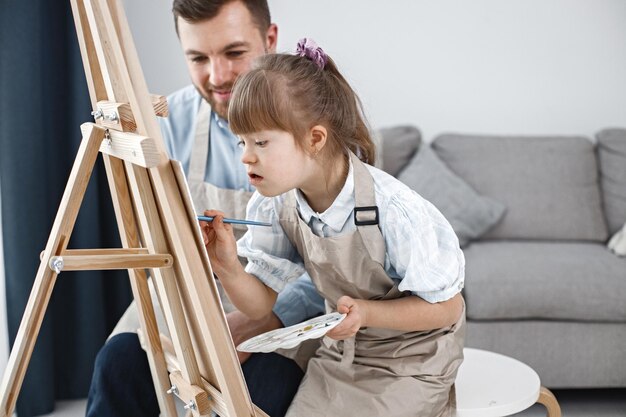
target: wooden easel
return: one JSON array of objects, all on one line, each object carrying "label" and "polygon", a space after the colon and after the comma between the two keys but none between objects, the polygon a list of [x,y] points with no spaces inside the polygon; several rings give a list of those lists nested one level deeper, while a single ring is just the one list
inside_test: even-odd
[{"label": "wooden easel", "polygon": [[[52,228],[0,387],[0,416],[11,416],[57,276],[61,271],[76,270],[128,269],[134,298],[137,303],[144,341],[162,416],[177,416],[172,393],[179,397],[194,416],[208,415],[212,409],[222,417],[267,416],[251,402],[235,352],[180,164],[168,158],[155,116],[166,114],[166,104],[162,97],[149,95],[125,15],[120,0],[71,0],[73,13],[96,123],[86,123],[81,126],[83,138]],[[99,152],[103,154],[123,249],[66,249],[94,165]],[[146,268],[150,269],[171,336],[164,344],[159,334],[147,282]],[[166,352],[164,346],[173,346],[173,352]]]}]

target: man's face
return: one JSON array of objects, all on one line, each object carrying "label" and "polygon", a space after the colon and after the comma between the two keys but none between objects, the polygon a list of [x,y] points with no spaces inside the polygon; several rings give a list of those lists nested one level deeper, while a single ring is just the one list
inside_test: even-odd
[{"label": "man's face", "polygon": [[223,6],[218,15],[209,20],[192,23],[188,22],[178,17],[178,31],[180,40],[186,59],[192,82],[202,96],[219,116],[226,119],[232,88],[237,76],[250,70],[252,62],[255,58],[269,52],[275,52],[277,33],[276,25],[271,25],[266,34],[262,35],[245,5],[240,2],[232,2]]}]

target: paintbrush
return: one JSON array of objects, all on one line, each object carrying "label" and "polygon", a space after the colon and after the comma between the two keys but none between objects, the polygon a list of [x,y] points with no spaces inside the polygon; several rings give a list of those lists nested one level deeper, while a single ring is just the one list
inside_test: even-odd
[{"label": "paintbrush", "polygon": [[[250,225],[263,226],[272,226],[272,223],[254,221],[250,220],[235,219],[227,218],[223,218],[223,223],[236,224]],[[209,222],[213,221],[214,217],[212,216],[207,216],[197,215],[197,219],[201,221],[205,221]]]}]

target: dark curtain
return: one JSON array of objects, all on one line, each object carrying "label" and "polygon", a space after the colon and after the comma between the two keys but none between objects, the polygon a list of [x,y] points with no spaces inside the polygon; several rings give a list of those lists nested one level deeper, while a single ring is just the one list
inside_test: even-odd
[{"label": "dark curtain", "polygon": [[[39,264],[39,254],[44,249],[81,139],[80,124],[92,120],[90,103],[69,1],[49,0],[3,0],[0,4],[0,182],[9,336],[12,347]],[[123,271],[107,272],[62,272],[59,276],[21,390],[17,406],[18,417],[24,417],[48,413],[53,410],[55,400],[85,397],[89,388],[95,355],[108,334],[132,299],[127,273]],[[86,194],[69,244],[70,248],[119,247],[119,238],[102,161],[100,157]]]}]

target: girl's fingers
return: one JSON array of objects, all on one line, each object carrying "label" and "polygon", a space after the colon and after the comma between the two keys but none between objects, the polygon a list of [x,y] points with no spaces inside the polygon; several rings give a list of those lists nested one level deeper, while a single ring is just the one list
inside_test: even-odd
[{"label": "girl's fingers", "polygon": [[201,229],[203,240],[205,246],[209,243],[209,239],[207,230],[206,229],[203,225],[201,225]]},{"label": "girl's fingers", "polygon": [[232,226],[228,224],[223,223],[224,213],[218,210],[205,210],[203,214],[208,217],[213,217],[213,221],[209,222],[201,221],[201,225],[206,225],[207,230],[213,229],[217,235],[221,239],[225,239],[232,230]]},{"label": "girl's fingers", "polygon": [[343,314],[345,314],[349,313],[351,308],[353,307],[355,303],[354,299],[348,296],[343,296],[338,299],[337,304],[337,311]]},{"label": "girl's fingers", "polygon": [[225,215],[225,213],[221,211],[217,210],[205,210],[203,214],[208,217],[214,217],[220,215],[224,217]]},{"label": "girl's fingers", "polygon": [[362,319],[356,300],[348,296],[341,296],[337,302],[337,311],[343,314],[347,314],[346,318],[337,326],[327,333],[328,336],[334,339],[341,340],[354,336],[358,332],[361,327]]},{"label": "girl's fingers", "polygon": [[[218,210],[204,210],[203,215],[207,217],[211,217],[216,218],[214,217],[220,216],[224,217],[224,213]],[[200,220],[200,224],[203,225],[208,225],[208,226],[212,225],[213,221],[210,221]]]},{"label": "girl's fingers", "polygon": [[223,222],[224,215],[214,215],[214,219],[211,223],[214,230],[219,239],[224,240],[228,239],[232,234],[232,226]]}]

